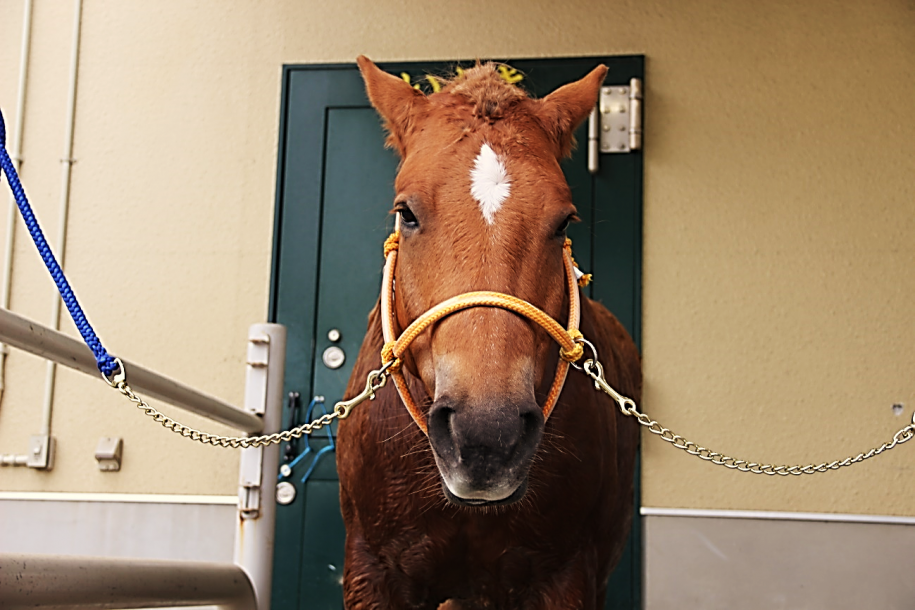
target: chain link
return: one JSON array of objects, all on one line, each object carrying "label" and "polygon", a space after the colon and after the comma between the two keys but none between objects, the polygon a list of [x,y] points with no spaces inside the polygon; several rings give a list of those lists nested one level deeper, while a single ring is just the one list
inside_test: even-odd
[{"label": "chain link", "polygon": [[271,434],[251,437],[236,437],[215,435],[200,431],[178,422],[149,405],[144,399],[136,394],[126,381],[125,366],[117,358],[118,370],[110,377],[103,375],[106,382],[135,404],[137,408],[167,429],[189,439],[213,446],[229,448],[238,448],[261,447],[301,438],[329,425],[336,419],[345,419],[356,406],[368,399],[374,399],[376,391],[384,386],[387,380],[389,364],[368,373],[365,390],[350,400],[337,402],[331,412],[325,414],[313,421],[288,430]]},{"label": "chain link", "polygon": [[752,462],[728,456],[701,446],[678,435],[640,411],[633,400],[618,393],[605,381],[602,365],[596,359],[584,361],[583,369],[586,374],[593,379],[595,388],[606,393],[615,400],[624,415],[633,417],[650,432],[673,446],[701,459],[730,469],[757,474],[788,476],[821,473],[856,464],[889,450],[915,437],[915,413],[911,424],[898,431],[891,440],[856,456],[830,462],[802,465],[775,465]]}]

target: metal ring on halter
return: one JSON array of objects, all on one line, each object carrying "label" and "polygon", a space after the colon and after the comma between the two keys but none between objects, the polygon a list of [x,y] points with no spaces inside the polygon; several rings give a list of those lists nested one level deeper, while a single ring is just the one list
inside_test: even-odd
[{"label": "metal ring on halter", "polygon": [[372,372],[378,374],[376,378],[379,377],[384,377],[388,375],[388,370],[393,364],[397,360],[393,359],[384,364],[377,370]]},{"label": "metal ring on halter", "polygon": [[[576,343],[580,343],[584,345],[590,349],[593,355],[593,359],[595,362],[598,361],[598,354],[595,346],[589,341],[583,337],[579,337],[574,340]],[[582,365],[577,364],[574,362],[568,362],[572,367],[578,370],[583,370]]]}]

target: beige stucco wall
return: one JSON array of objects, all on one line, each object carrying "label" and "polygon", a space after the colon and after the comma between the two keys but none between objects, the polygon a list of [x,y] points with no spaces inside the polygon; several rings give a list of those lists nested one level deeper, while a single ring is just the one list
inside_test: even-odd
[{"label": "beige stucco wall", "polygon": [[[385,2],[111,2],[85,1],[67,265],[71,280],[108,348],[236,403],[241,401],[246,328],[266,316],[282,63],[351,62],[359,52],[383,60],[643,54],[647,57],[645,117],[644,408],[667,426],[708,447],[762,461],[823,461],[855,453],[890,438],[915,407],[915,273],[915,4],[908,0],[784,2],[569,2]],[[153,426],[99,381],[64,370],[57,390],[53,426],[60,448],[53,472],[0,468],[0,490],[107,491],[153,493],[233,494],[238,458],[231,452],[195,446]],[[914,444],[863,465],[809,479],[753,477],[712,467],[648,437],[644,440],[643,503],[648,506],[753,509],[915,515]],[[72,17],[70,2],[36,1],[25,132],[23,178],[48,235],[55,235]],[[44,362],[14,351],[7,366],[7,389],[0,407],[0,453],[23,452],[28,435],[39,431]],[[23,231],[17,235],[12,309],[47,324],[54,290]],[[0,106],[13,124],[22,1],[0,0]],[[124,469],[116,475],[97,472],[92,454],[99,436],[125,438]],[[908,415],[893,415],[895,402],[906,402]]]}]

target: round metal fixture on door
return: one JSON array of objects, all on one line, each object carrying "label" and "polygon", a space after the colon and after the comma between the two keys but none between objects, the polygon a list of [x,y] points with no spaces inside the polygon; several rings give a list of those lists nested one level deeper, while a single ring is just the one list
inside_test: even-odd
[{"label": "round metal fixture on door", "polygon": [[294,500],[296,496],[295,486],[288,482],[284,481],[277,484],[276,489],[276,501],[278,504],[285,505],[291,504]]},{"label": "round metal fixture on door", "polygon": [[328,331],[327,338],[332,342],[337,343],[341,338],[341,332],[335,328]]},{"label": "round metal fixture on door", "polygon": [[338,369],[345,363],[345,353],[341,348],[335,345],[332,345],[323,351],[322,359],[325,365],[330,369]]}]

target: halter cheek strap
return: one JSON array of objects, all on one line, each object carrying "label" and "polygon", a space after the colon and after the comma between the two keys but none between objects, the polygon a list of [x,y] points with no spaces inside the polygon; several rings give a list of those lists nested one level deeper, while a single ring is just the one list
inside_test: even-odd
[{"label": "halter cheek strap", "polygon": [[398,223],[394,233],[387,238],[384,248],[386,261],[384,269],[381,296],[382,331],[385,343],[381,355],[383,365],[390,363],[389,369],[396,388],[406,408],[417,425],[424,433],[428,434],[425,416],[412,398],[401,368],[402,358],[412,341],[427,328],[439,320],[455,312],[472,307],[500,307],[524,316],[543,327],[560,346],[560,358],[550,390],[542,408],[545,421],[552,413],[564,385],[570,363],[578,360],[583,355],[583,347],[578,341],[582,336],[578,329],[580,322],[580,303],[579,286],[585,286],[591,279],[590,275],[576,275],[577,267],[571,255],[571,240],[567,239],[562,250],[569,301],[568,329],[564,329],[559,323],[537,307],[517,297],[497,292],[469,292],[451,298],[431,308],[416,319],[396,338],[394,327],[394,277],[400,236]]}]

